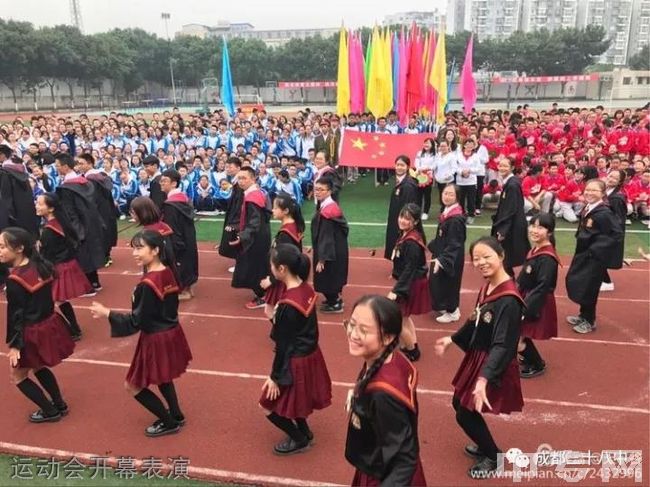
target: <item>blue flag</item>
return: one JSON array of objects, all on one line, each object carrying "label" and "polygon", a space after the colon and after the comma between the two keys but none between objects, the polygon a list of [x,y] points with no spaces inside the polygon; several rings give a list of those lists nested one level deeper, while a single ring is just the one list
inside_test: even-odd
[{"label": "blue flag", "polygon": [[229,57],[226,39],[223,37],[222,62],[222,81],[220,94],[222,103],[231,117],[235,115],[235,106],[233,88]]}]

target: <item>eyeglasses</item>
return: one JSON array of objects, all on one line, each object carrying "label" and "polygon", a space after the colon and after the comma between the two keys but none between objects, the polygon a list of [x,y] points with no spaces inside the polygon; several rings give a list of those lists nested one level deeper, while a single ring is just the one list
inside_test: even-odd
[{"label": "eyeglasses", "polygon": [[361,325],[353,322],[350,320],[343,320],[343,326],[345,330],[348,335],[352,335],[353,332],[356,331],[358,336],[364,340],[368,335],[371,335],[375,332],[370,332],[366,329],[361,327]]}]

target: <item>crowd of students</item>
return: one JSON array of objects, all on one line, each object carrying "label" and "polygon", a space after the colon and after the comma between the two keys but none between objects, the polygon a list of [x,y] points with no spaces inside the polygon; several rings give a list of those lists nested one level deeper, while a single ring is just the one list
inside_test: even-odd
[{"label": "crowd of students", "polygon": [[[179,301],[191,299],[200,274],[194,217],[198,208],[225,213],[219,254],[234,261],[231,286],[252,291],[247,309],[263,308],[273,324],[274,359],[259,402],[271,423],[288,435],[273,448],[280,456],[304,451],[312,446],[315,435],[306,421],[313,411],[331,405],[331,380],[318,343],[318,313],[344,313],[343,291],[348,279],[349,228],[337,198],[344,184],[363,175],[363,170],[337,168],[338,147],[344,130],[434,131],[419,153],[397,157],[387,219],[385,258],[391,261],[394,286],[386,296],[368,295],[355,302],[345,323],[350,354],[364,362],[348,401],[349,422],[345,457],[357,469],[353,485],[426,485],[418,444],[417,362],[421,354],[411,316],[436,311],[438,323],[458,322],[467,225],[486,202],[496,204],[491,234],[470,245],[471,261],[485,279],[472,314],[452,336],[439,339],[434,350],[440,355],[454,342],[466,353],[453,380],[456,421],[473,442],[463,451],[476,460],[467,473],[474,478],[486,478],[496,467],[499,450],[482,414],[508,414],[523,409],[520,379],[544,374],[547,366],[534,342],[557,337],[558,319],[554,296],[559,262],[554,243],[555,215],[578,221],[576,248],[566,279],[569,298],[581,307],[578,315],[566,318],[577,334],[596,331],[596,306],[601,286],[613,285],[606,270],[622,267],[625,224],[628,217],[646,218],[649,181],[648,108],[616,112],[611,118],[600,108],[532,112],[525,106],[512,113],[449,114],[444,127],[430,126],[414,115],[403,130],[392,113],[375,121],[366,114],[339,117],[305,111],[290,120],[257,112],[228,120],[221,111],[207,115],[153,114],[153,120],[119,114],[93,119],[83,116],[75,120],[34,117],[29,128],[19,122],[0,128],[0,256],[7,297],[7,342],[13,379],[19,390],[40,408],[28,418],[35,423],[58,421],[70,411],[51,368],[70,356],[82,334],[70,299],[100,293],[99,269],[111,263],[110,253],[117,240],[116,220],[121,213],[143,228],[131,241],[135,261],[144,273],[132,296],[132,313],[118,313],[93,301],[92,316],[109,320],[112,337],[141,334],[125,383],[127,391],[157,418],[144,432],[150,438],[179,432],[186,422],[174,385],[193,357],[178,317]],[[302,200],[314,197],[317,206],[311,221],[311,259],[304,254]],[[429,218],[433,185],[438,187],[440,207],[435,235],[428,243],[422,225]],[[270,218],[281,221],[280,231],[271,238]],[[377,174],[377,185],[390,182],[390,173]],[[162,398],[149,388],[156,385]]]}]

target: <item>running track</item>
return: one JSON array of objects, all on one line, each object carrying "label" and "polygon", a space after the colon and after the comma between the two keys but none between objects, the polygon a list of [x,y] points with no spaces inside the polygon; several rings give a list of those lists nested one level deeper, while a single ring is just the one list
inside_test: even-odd
[{"label": "running track", "polygon": [[[260,311],[247,311],[243,306],[250,292],[230,289],[229,261],[218,256],[207,242],[200,247],[201,273],[195,300],[181,304],[182,323],[195,356],[190,369],[176,384],[188,424],[180,434],[156,439],[145,438],[143,430],[153,418],[123,391],[122,383],[138,337],[110,339],[108,322],[90,318],[88,298],[74,302],[85,335],[72,358],[55,369],[71,411],[70,415],[57,424],[31,425],[26,416],[33,408],[6,379],[0,383],[4,411],[0,418],[0,451],[28,456],[88,458],[92,456],[174,457],[183,456],[190,459],[190,476],[257,484],[308,485],[349,484],[353,471],[343,457],[346,427],[344,398],[361,365],[349,356],[341,322],[354,300],[366,292],[388,293],[390,264],[359,249],[352,251],[350,283],[343,293],[348,309],[345,315],[320,316],[321,345],[333,380],[333,406],[310,417],[317,443],[309,452],[283,459],[273,455],[270,449],[282,436],[264,417],[257,404],[263,380],[269,372],[273,350],[268,335],[270,325]],[[597,332],[584,337],[576,334],[563,322],[563,317],[577,309],[566,297],[564,278],[568,265],[567,261],[560,272],[557,292],[561,337],[539,347],[549,366],[546,375],[523,383],[526,405],[522,414],[488,419],[501,450],[516,447],[531,453],[543,442],[558,450],[644,450],[643,484],[648,484],[650,414],[649,401],[649,264],[636,261],[633,267],[611,272],[617,290],[600,295]],[[464,473],[471,463],[460,450],[468,441],[456,425],[452,411],[450,382],[462,356],[453,346],[443,359],[433,355],[433,342],[459,325],[437,325],[428,315],[415,319],[423,358],[418,362],[421,454],[429,484],[442,486],[475,484]],[[104,289],[95,299],[113,308],[130,308],[130,295],[139,273],[123,241],[113,252],[114,265],[100,273]],[[463,318],[469,315],[482,279],[466,263],[461,309]],[[487,485],[512,484],[512,480],[490,480]],[[581,485],[600,485],[600,479],[586,479]],[[633,485],[633,481],[616,482],[609,483]],[[566,485],[557,479],[551,484]]]}]

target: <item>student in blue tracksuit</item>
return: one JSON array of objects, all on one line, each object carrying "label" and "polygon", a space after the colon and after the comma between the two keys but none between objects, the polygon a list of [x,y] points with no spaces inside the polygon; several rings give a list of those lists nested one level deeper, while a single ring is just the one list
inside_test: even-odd
[{"label": "student in blue tracksuit", "polygon": [[202,175],[199,180],[199,181],[194,190],[194,206],[197,211],[213,211],[216,209],[215,188],[210,184],[208,176]]},{"label": "student in blue tracksuit", "polygon": [[139,189],[137,180],[135,179],[129,171],[122,171],[120,174],[120,184],[113,186],[115,192],[116,189],[118,193],[114,193],[114,198],[117,204],[118,210],[120,215],[120,219],[125,219],[129,214],[131,201],[138,196]]}]

